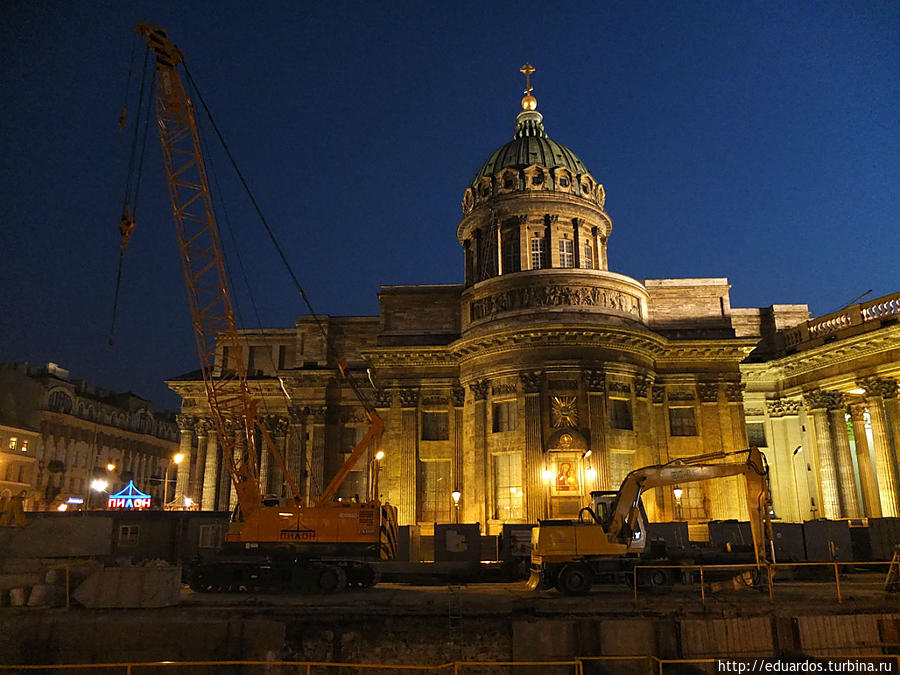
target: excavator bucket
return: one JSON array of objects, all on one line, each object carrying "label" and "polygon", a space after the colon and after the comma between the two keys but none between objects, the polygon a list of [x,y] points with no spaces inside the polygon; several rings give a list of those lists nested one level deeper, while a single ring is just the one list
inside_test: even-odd
[{"label": "excavator bucket", "polygon": [[527,582],[527,589],[533,591],[538,591],[545,590],[543,575],[541,571],[532,568],[530,576]]}]

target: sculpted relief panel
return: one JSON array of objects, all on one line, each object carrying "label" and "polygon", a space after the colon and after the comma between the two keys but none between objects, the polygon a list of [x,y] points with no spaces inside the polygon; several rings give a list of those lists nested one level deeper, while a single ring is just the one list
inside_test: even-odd
[{"label": "sculpted relief panel", "polygon": [[583,307],[594,307],[625,312],[641,320],[640,299],[636,296],[620,291],[584,286],[551,285],[542,287],[530,287],[514,288],[472,301],[470,308],[470,321],[475,321],[495,314],[522,309],[562,306]]}]

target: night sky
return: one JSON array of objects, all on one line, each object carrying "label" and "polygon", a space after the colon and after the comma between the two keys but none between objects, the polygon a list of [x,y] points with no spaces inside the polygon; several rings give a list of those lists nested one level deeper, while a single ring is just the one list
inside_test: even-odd
[{"label": "night sky", "polygon": [[[571,148],[605,187],[614,227],[609,245],[609,269],[637,278],[728,276],[735,308],[807,302],[815,315],[834,311],[871,288],[869,299],[900,290],[897,214],[900,210],[900,2],[410,2],[42,2],[5,0],[0,18],[0,361],[57,362],[77,377],[117,391],[130,390],[169,410],[179,402],[162,381],[198,367],[156,131],[150,128],[134,235],[125,262],[114,347],[107,346],[118,257],[118,226],[132,134],[118,131],[136,22],[164,25],[175,41],[317,312],[339,315],[375,314],[380,284],[461,283],[464,257],[455,236],[463,191],[489,153],[511,138],[524,83],[518,68],[527,60],[535,65],[534,88],[549,136]],[[243,327],[290,327],[304,308],[206,121],[202,119],[219,218],[228,253]],[[132,124],[138,83],[131,82]],[[137,43],[136,71],[143,57],[143,43]]]}]

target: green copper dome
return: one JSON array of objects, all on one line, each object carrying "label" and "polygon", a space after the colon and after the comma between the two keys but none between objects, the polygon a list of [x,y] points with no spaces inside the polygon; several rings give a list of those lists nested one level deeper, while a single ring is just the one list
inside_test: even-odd
[{"label": "green copper dome", "polygon": [[481,167],[472,181],[473,185],[478,183],[481,178],[494,176],[502,170],[508,168],[520,170],[532,165],[538,165],[550,169],[561,167],[569,169],[573,175],[586,174],[588,170],[580,159],[565,146],[550,139],[545,132],[542,122],[542,115],[535,110],[523,110],[517,117],[517,124],[514,138],[496,150]]}]

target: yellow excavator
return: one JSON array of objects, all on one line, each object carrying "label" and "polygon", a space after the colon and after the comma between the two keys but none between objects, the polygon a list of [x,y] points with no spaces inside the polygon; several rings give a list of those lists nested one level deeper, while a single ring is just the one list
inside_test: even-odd
[{"label": "yellow excavator", "polygon": [[[627,475],[618,491],[596,491],[591,493],[592,504],[581,509],[577,520],[542,520],[532,532],[531,576],[528,583],[532,590],[555,588],[567,595],[585,595],[595,583],[622,583],[632,581],[635,565],[651,563],[645,555],[648,550],[647,519],[641,499],[642,492],[657,487],[672,486],[733,476],[743,476],[754,548],[755,568],[760,570],[774,561],[774,549],[770,516],[771,505],[768,486],[768,471],[764,458],[757,447],[739,451],[714,453],[674,460],[664,464],[640,468]],[[637,581],[643,585],[663,587],[671,584],[672,576],[664,570],[649,570]],[[733,461],[742,455],[745,461]]]},{"label": "yellow excavator", "polygon": [[[191,587],[199,591],[227,591],[248,590],[334,592],[346,587],[366,587],[378,582],[374,560],[394,558],[397,544],[397,508],[380,502],[376,487],[368,500],[335,501],[334,496],[356,462],[379,445],[384,424],[356,385],[345,362],[339,365],[341,377],[353,390],[366,412],[370,425],[362,440],[354,446],[340,471],[313,503],[306,503],[274,442],[262,423],[249,387],[225,267],[193,105],[178,71],[184,56],[162,28],[143,23],[135,27],[155,56],[154,105],[180,253],[209,408],[219,441],[219,449],[238,499],[221,554],[192,568]],[[259,480],[260,453],[268,452],[281,467],[290,493],[290,499],[265,498]],[[136,224],[126,201],[120,225],[123,253]],[[228,368],[214,369],[217,347],[231,347]]]}]

